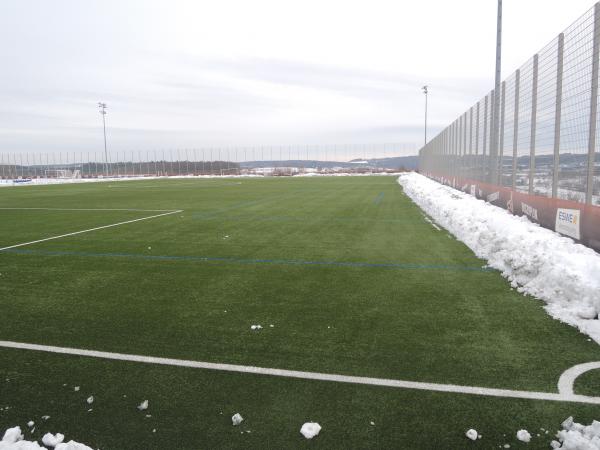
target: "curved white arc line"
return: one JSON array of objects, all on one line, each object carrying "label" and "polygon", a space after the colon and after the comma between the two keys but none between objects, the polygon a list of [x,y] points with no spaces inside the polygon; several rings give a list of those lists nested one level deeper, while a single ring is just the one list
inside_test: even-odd
[{"label": "curved white arc line", "polygon": [[600,369],[600,362],[589,362],[587,363],[579,364],[572,367],[563,372],[560,377],[558,383],[558,390],[560,395],[572,397],[582,397],[575,394],[574,389],[574,383],[577,377],[591,370]]}]

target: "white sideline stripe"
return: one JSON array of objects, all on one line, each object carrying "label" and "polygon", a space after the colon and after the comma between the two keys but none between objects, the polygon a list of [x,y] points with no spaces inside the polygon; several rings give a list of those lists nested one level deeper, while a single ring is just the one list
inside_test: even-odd
[{"label": "white sideline stripe", "polygon": [[118,211],[141,212],[172,212],[175,210],[155,209],[145,209],[123,208],[57,208],[35,207],[0,207],[0,210],[35,210],[58,211]]},{"label": "white sideline stripe", "polygon": [[96,227],[89,229],[74,232],[56,236],[46,238],[28,242],[17,244],[10,246],[0,248],[0,251],[11,249],[13,248],[25,246],[56,239],[62,238],[85,233],[98,230],[114,227],[122,225],[136,222],[155,218],[159,217],[173,214],[183,212],[183,210],[178,210],[169,212],[145,217],[112,224]]},{"label": "white sideline stripe", "polygon": [[301,379],[325,381],[409,389],[497,397],[584,403],[593,404],[600,404],[600,397],[594,397],[530,391],[524,391],[442,384],[342,375],[247,366],[155,357],[80,349],[32,344],[9,341],[0,341],[0,347],[47,352],[54,353],[142,363],[233,372]]}]

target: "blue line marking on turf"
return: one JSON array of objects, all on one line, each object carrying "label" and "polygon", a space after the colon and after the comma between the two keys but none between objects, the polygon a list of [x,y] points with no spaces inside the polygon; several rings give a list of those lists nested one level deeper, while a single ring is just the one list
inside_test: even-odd
[{"label": "blue line marking on turf", "polygon": [[59,256],[96,257],[111,257],[130,258],[159,261],[184,261],[207,262],[215,262],[239,264],[259,264],[282,265],[309,266],[349,267],[354,268],[385,268],[403,270],[436,270],[459,271],[486,272],[493,271],[493,269],[486,267],[480,267],[453,265],[433,264],[389,263],[348,262],[338,261],[318,261],[275,259],[246,259],[227,257],[183,256],[157,255],[134,254],[124,253],[99,253],[67,251],[32,250],[20,249],[6,249],[5,253],[28,255]]},{"label": "blue line marking on turf", "polygon": [[373,202],[375,205],[379,205],[382,200],[383,200],[385,194],[384,192],[380,192],[376,198],[375,198]]}]

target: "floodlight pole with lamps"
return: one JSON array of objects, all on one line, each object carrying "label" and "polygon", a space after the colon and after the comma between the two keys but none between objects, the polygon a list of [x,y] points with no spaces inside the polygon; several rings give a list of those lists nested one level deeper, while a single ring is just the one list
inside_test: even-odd
[{"label": "floodlight pole with lamps", "polygon": [[425,96],[425,112],[424,133],[424,145],[428,144],[427,143],[427,124],[428,104],[428,87],[429,86],[425,85],[421,88]]},{"label": "floodlight pole with lamps", "polygon": [[98,102],[98,106],[100,110],[100,114],[102,115],[103,121],[104,142],[105,158],[105,171],[107,177],[108,175],[108,161],[107,146],[106,133],[105,116],[107,113],[106,111],[107,107],[106,103],[100,102]]}]

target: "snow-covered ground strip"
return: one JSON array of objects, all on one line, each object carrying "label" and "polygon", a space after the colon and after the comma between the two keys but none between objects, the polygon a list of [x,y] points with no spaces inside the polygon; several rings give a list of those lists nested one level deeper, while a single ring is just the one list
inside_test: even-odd
[{"label": "snow-covered ground strip", "polygon": [[215,179],[220,178],[224,179],[239,178],[263,178],[263,175],[258,175],[250,174],[248,175],[199,175],[195,176],[191,175],[169,176],[134,176],[110,177],[88,178],[34,178],[29,181],[9,180],[0,180],[0,187],[18,187],[55,184],[69,184],[92,183],[134,181],[145,181],[161,179]]},{"label": "snow-covered ground strip", "polygon": [[0,179],[0,187],[18,187],[55,184],[68,184],[89,183],[106,182],[129,181],[144,181],[160,179],[223,179],[246,178],[274,178],[287,179],[295,177],[328,177],[351,176],[399,176],[401,173],[323,173],[314,173],[295,174],[293,177],[283,176],[266,176],[259,174],[231,175],[189,175],[167,176],[133,176],[94,178],[34,178],[28,181],[4,179]]},{"label": "snow-covered ground strip", "polygon": [[440,225],[469,247],[479,257],[488,261],[488,265],[500,271],[520,292],[529,294],[546,302],[546,309],[551,316],[576,327],[600,344],[600,321],[597,316],[600,311],[600,254],[561,235],[531,222],[525,216],[517,217],[500,208],[415,173],[400,175],[398,182],[409,197]]}]

